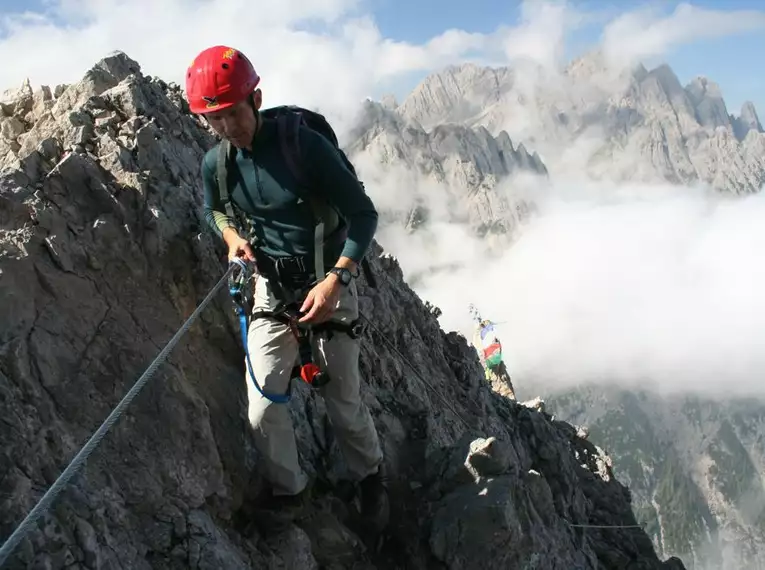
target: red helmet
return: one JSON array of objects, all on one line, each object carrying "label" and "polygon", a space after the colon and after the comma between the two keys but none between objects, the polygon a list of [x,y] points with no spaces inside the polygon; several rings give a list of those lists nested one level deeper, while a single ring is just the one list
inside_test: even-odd
[{"label": "red helmet", "polygon": [[186,79],[186,92],[191,112],[199,114],[226,108],[249,96],[255,89],[260,79],[248,58],[238,50],[225,46],[215,46],[206,49],[196,56],[187,70]]}]

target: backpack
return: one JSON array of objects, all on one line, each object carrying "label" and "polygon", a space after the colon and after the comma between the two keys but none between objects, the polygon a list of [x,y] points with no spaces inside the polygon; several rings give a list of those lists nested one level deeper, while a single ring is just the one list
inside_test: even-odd
[{"label": "backpack", "polygon": [[[299,129],[302,124],[320,134],[331,143],[350,172],[358,178],[355,168],[339,145],[336,133],[322,114],[300,107],[287,105],[262,110],[261,115],[267,118],[276,119],[279,139],[282,153],[300,188],[298,195],[310,205],[315,223],[315,237],[314,241],[315,259],[315,270],[317,279],[324,275],[324,247],[330,235],[334,239],[346,239],[347,222],[333,206],[324,200],[319,199],[310,192],[310,182],[304,173],[299,143]],[[228,189],[228,165],[233,159],[235,150],[227,139],[223,139],[218,147],[217,166],[217,176],[220,199],[224,205],[227,215],[243,226],[247,226],[246,216],[236,214]],[[361,259],[361,265],[370,286],[374,288],[376,284],[366,257]],[[254,234],[250,231],[250,239],[254,240]]]}]

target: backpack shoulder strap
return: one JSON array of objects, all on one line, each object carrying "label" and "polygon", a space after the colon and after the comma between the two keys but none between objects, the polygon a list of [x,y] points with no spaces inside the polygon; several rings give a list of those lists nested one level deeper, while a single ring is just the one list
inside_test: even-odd
[{"label": "backpack shoulder strap", "polygon": [[[326,227],[334,229],[338,227],[339,219],[337,211],[329,204],[316,198],[310,191],[310,185],[302,168],[301,156],[299,142],[299,130],[302,119],[298,112],[289,112],[278,115],[277,119],[278,131],[282,153],[290,170],[303,188],[302,197],[310,204],[316,224],[315,240],[314,244],[315,252],[315,268],[317,279],[323,279],[324,274],[323,245]],[[377,288],[377,283],[368,261],[365,256],[360,262],[370,287]],[[355,169],[342,152],[340,153],[351,171],[355,174]]]},{"label": "backpack shoulder strap", "polygon": [[228,189],[228,162],[231,151],[231,146],[229,140],[223,139],[219,145],[217,157],[217,176],[220,200],[224,205],[227,214],[232,220],[236,220]]},{"label": "backpack shoulder strap", "polygon": [[325,238],[327,234],[327,228],[333,229],[338,225],[339,219],[338,214],[332,206],[324,201],[318,199],[311,191],[310,184],[303,168],[302,158],[299,142],[299,130],[303,118],[295,111],[278,115],[277,126],[282,153],[288,166],[302,188],[300,195],[309,205],[313,214],[315,225],[314,248],[314,269],[317,280],[322,280],[325,276],[324,253]]},{"label": "backpack shoulder strap", "polygon": [[303,166],[299,142],[299,129],[303,120],[296,111],[278,116],[278,123],[279,135],[282,152],[291,171],[302,187],[301,197],[309,203],[316,221],[324,221],[326,227],[333,229],[338,226],[339,220],[338,211],[325,201],[317,198],[310,190],[310,181],[306,175]]},{"label": "backpack shoulder strap", "polygon": [[281,149],[283,155],[292,173],[302,186],[308,186],[305,174],[302,165],[302,158],[299,143],[299,128],[302,120],[299,114],[295,112],[287,112],[277,116],[277,125]]},{"label": "backpack shoulder strap", "polygon": [[228,140],[223,139],[218,147],[217,162],[217,178],[219,194],[219,199],[223,203],[226,214],[233,223],[238,232],[244,232],[252,247],[257,247],[259,241],[251,222],[240,209],[236,208],[236,203],[231,199],[230,190],[229,165],[232,164],[235,158],[236,150]]}]

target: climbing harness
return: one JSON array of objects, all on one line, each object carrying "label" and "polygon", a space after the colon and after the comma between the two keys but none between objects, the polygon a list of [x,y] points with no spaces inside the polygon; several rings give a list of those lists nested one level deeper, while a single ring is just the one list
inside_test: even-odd
[{"label": "climbing harness", "polygon": [[255,311],[252,315],[252,319],[261,318],[271,318],[289,327],[298,344],[298,362],[292,370],[293,378],[300,378],[314,388],[320,388],[330,382],[330,377],[327,371],[322,370],[313,362],[313,353],[314,339],[321,335],[331,338],[334,332],[342,332],[354,339],[360,338],[364,331],[364,327],[359,320],[346,324],[333,321],[328,321],[314,325],[303,325],[298,322],[302,315],[297,304],[281,305],[274,311],[263,310]]},{"label": "climbing harness", "polygon": [[[275,309],[253,311],[254,272],[244,260],[236,257],[233,261],[241,270],[231,277],[229,283],[229,290],[239,322],[242,342],[250,378],[257,391],[264,397],[274,403],[288,403],[292,395],[292,379],[300,379],[316,390],[327,385],[332,380],[327,371],[323,370],[314,362],[313,355],[314,340],[321,335],[326,335],[329,339],[334,332],[342,332],[355,339],[363,334],[364,328],[359,319],[348,324],[331,321],[313,325],[306,325],[298,322],[302,315],[299,310],[303,296],[317,283],[315,281],[303,286],[286,301],[287,296],[279,279],[269,278],[269,283],[279,302]],[[286,390],[283,394],[267,393],[260,385],[253,370],[248,347],[248,337],[249,323],[259,318],[270,318],[288,326],[297,342],[298,348],[298,361],[293,368]]]},{"label": "climbing harness", "polygon": [[110,429],[156,371],[159,366],[201,313],[236,268],[236,264],[231,264],[226,272],[208,294],[137,381],[109,415],[39,501],[0,548],[0,566],[1,568],[12,552],[36,523],[39,518],[49,509],[52,503],[79,469],[86,461]]}]

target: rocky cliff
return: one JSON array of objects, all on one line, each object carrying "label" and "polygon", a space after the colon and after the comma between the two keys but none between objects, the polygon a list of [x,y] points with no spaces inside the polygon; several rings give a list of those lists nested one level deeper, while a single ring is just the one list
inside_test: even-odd
[{"label": "rocky cliff", "polygon": [[718,85],[706,78],[697,78],[684,87],[669,66],[661,65],[649,71],[639,65],[630,69],[614,69],[601,54],[596,52],[574,61],[561,73],[535,68],[484,68],[471,64],[449,67],[424,79],[395,110],[399,114],[428,128],[448,120],[473,127],[483,126],[495,135],[502,131],[537,148],[550,171],[579,173],[584,170],[593,177],[614,180],[667,181],[684,184],[702,181],[718,189],[737,193],[758,191],[765,181],[765,134],[753,104],[746,103],[737,117],[730,114]]},{"label": "rocky cliff", "polygon": [[[246,423],[242,352],[230,304],[224,293],[211,304],[43,518],[12,555],[8,568],[333,568],[586,568],[641,569],[684,568],[680,560],[659,561],[648,536],[635,525],[628,489],[613,478],[610,460],[571,426],[537,410],[507,401],[487,388],[476,355],[463,337],[442,332],[432,310],[405,284],[398,263],[376,245],[370,256],[378,288],[360,282],[360,306],[372,323],[363,342],[364,397],[380,431],[391,481],[392,523],[384,535],[373,540],[355,524],[343,488],[343,465],[320,399],[302,385],[290,405],[305,467],[316,479],[317,495],[309,517],[279,534],[264,532],[252,517],[253,500],[260,486],[259,466]],[[178,87],[142,75],[138,64],[119,52],[97,63],[80,82],[60,89],[24,90],[3,104],[2,131],[5,143],[0,186],[0,538],[8,536],[223,273],[222,253],[201,220],[199,162],[214,140],[187,111]]]}]

